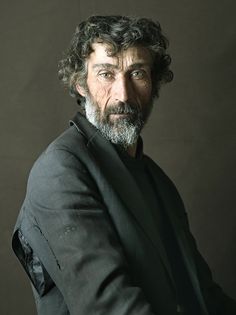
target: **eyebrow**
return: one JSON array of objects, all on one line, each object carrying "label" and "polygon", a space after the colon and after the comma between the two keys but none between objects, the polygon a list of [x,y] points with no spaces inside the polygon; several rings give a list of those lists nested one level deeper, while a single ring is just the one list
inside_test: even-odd
[{"label": "eyebrow", "polygon": [[[105,69],[119,69],[118,65],[116,65],[108,63],[98,63],[100,64],[95,64],[91,67],[94,69],[100,68]],[[144,67],[151,66],[150,63],[144,62],[140,62],[132,64],[127,68],[131,70],[135,69],[139,69]]]}]

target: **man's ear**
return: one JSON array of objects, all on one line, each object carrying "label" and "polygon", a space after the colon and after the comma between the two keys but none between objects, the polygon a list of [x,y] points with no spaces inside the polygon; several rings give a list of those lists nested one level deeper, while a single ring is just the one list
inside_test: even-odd
[{"label": "man's ear", "polygon": [[82,95],[84,98],[86,96],[86,92],[84,88],[79,84],[77,82],[76,87],[76,89],[80,95]]}]

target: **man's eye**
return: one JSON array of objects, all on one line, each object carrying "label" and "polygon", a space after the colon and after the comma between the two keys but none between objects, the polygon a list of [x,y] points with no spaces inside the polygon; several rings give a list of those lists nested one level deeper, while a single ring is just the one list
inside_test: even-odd
[{"label": "man's eye", "polygon": [[110,72],[104,71],[106,72],[101,72],[100,71],[99,76],[105,79],[109,80],[113,78],[113,74]]},{"label": "man's eye", "polygon": [[144,70],[136,70],[132,72],[131,75],[133,78],[138,79],[142,79],[146,77],[146,74]]}]

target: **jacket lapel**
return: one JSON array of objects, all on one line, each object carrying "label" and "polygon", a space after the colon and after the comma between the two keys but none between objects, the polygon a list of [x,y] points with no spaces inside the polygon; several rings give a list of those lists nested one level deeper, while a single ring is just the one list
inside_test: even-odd
[{"label": "jacket lapel", "polygon": [[95,158],[107,180],[122,201],[126,208],[131,212],[135,219],[142,228],[143,231],[153,244],[157,251],[174,287],[175,287],[174,281],[171,272],[171,268],[161,239],[157,229],[154,224],[151,214],[146,210],[147,206],[142,197],[142,194],[138,186],[119,156],[113,145],[103,137],[101,136],[100,132],[87,122],[89,121],[82,116],[76,116],[76,118],[71,121],[77,127],[78,131],[83,133],[88,140],[87,145]]}]

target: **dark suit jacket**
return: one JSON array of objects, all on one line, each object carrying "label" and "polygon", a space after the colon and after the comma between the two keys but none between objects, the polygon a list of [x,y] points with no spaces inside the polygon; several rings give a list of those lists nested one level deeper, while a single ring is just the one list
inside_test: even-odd
[{"label": "dark suit jacket", "polygon": [[[26,196],[17,221],[13,237],[13,248],[32,282],[38,313],[44,315],[52,314],[91,315],[95,314],[112,315],[172,315],[177,313],[178,304],[175,286],[166,254],[155,224],[148,211],[139,188],[117,153],[113,145],[99,134],[100,133],[79,113],[71,122],[71,126],[47,148],[34,165],[29,177]],[[199,253],[194,240],[190,232],[184,207],[174,185],[158,166],[149,157],[144,156],[145,162],[156,186],[156,190],[174,229],[198,302],[204,315],[211,314],[231,315],[236,314],[236,304],[224,295],[222,291],[213,281],[208,267]]]}]

